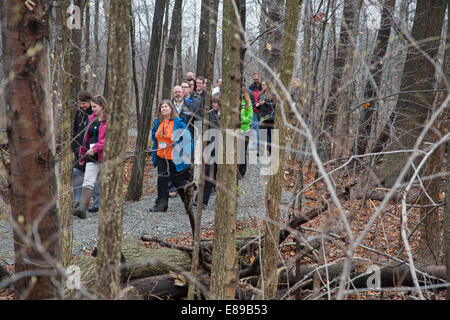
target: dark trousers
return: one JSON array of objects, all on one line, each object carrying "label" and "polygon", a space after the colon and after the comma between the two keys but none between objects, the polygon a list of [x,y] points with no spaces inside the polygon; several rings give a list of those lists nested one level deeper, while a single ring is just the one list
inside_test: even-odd
[{"label": "dark trousers", "polygon": [[262,129],[267,129],[267,135],[266,139],[267,143],[267,149],[270,156],[271,150],[271,132],[274,126],[274,120],[268,120],[261,122],[259,128]]},{"label": "dark trousers", "polygon": [[[203,195],[203,204],[208,205],[209,200],[213,190],[216,184],[217,172],[217,164],[215,163],[210,165],[206,164],[205,165],[205,183]],[[198,198],[198,194],[196,197],[196,202]]]},{"label": "dark trousers", "polygon": [[168,200],[169,194],[168,189],[169,179],[174,184],[183,202],[185,198],[185,192],[184,187],[191,181],[190,172],[189,168],[177,173],[175,165],[171,160],[163,159],[157,156],[156,159],[156,163],[158,175],[157,182],[157,188],[158,196],[157,203],[162,199]]},{"label": "dark trousers", "polygon": [[246,173],[247,165],[248,146],[249,140],[249,136],[246,136],[242,138],[245,139],[245,144],[244,159],[244,163],[242,163],[238,164],[238,168],[239,174],[241,177],[244,177]]}]

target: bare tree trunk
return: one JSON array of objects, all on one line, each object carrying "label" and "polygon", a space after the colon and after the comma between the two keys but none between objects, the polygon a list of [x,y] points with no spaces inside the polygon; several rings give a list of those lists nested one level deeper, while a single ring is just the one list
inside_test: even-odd
[{"label": "bare tree trunk", "polygon": [[[408,150],[413,148],[419,135],[431,113],[434,98],[435,76],[435,66],[423,55],[422,51],[426,53],[432,58],[436,57],[438,50],[445,10],[445,4],[441,1],[424,0],[418,1],[411,36],[416,41],[416,45],[409,47],[402,78],[398,100],[395,110],[396,114],[395,128],[396,136],[391,138],[391,143],[387,150],[391,151],[398,150]],[[381,181],[388,187],[392,186],[409,157],[411,153],[392,153],[385,156],[382,167],[378,170]]]},{"label": "bare tree trunk", "polygon": [[[262,291],[264,292],[263,299],[275,299],[278,279],[277,274],[278,249],[280,228],[280,209],[281,195],[283,184],[285,157],[285,149],[287,130],[282,116],[289,108],[285,94],[281,93],[282,100],[280,105],[276,108],[275,123],[275,130],[279,130],[279,145],[274,144],[272,147],[272,159],[277,156],[277,150],[279,150],[279,156],[277,172],[271,175],[267,186],[266,197],[266,216],[264,220],[265,232],[263,254],[262,269],[260,282]],[[286,19],[283,42],[281,61],[281,80],[285,87],[289,89],[293,73],[296,38],[300,6],[298,0],[287,0],[286,5]]]},{"label": "bare tree trunk", "polygon": [[[224,300],[234,299],[236,283],[236,251],[235,247],[236,233],[236,220],[237,200],[235,191],[237,184],[237,157],[236,148],[237,144],[236,137],[229,135],[224,139],[233,144],[225,146],[222,151],[223,159],[226,159],[226,153],[231,154],[234,161],[230,164],[218,164],[217,179],[218,183],[217,188],[213,251],[211,279],[211,294],[213,299]],[[239,72],[240,54],[240,34],[236,32],[234,28],[238,23],[238,17],[235,10],[239,8],[240,0],[224,1],[223,8],[223,43],[228,44],[223,47],[222,65],[223,73],[222,104],[220,124],[223,129],[232,129],[235,133],[240,127],[239,117],[234,116],[239,113],[240,103],[240,84],[241,76]]]},{"label": "bare tree trunk", "polygon": [[181,84],[184,75],[183,70],[182,48],[182,24],[183,18],[181,14],[180,16],[180,21],[177,29],[176,50],[177,64],[176,69],[177,79],[176,79],[178,84]]},{"label": "bare tree trunk", "polygon": [[378,104],[376,101],[369,101],[376,99],[381,83],[383,66],[383,62],[388,46],[393,20],[392,14],[393,14],[395,6],[395,0],[385,0],[383,4],[383,9],[380,26],[377,37],[376,46],[373,53],[370,68],[370,77],[366,82],[364,96],[367,101],[362,110],[362,114],[359,128],[358,139],[356,145],[356,154],[360,155],[364,154],[369,140],[369,136],[371,132],[374,112],[377,108]]},{"label": "bare tree trunk", "polygon": [[240,55],[240,73],[243,78],[244,76],[244,72],[243,74],[244,68],[245,56],[247,48],[246,47],[245,39],[246,21],[246,16],[247,12],[246,1],[241,1],[240,8],[240,22],[242,26],[242,28],[241,33],[242,33],[241,37],[242,41],[241,40]]},{"label": "bare tree trunk", "polygon": [[99,79],[98,75],[100,67],[99,64],[100,45],[99,42],[99,1],[101,0],[95,0],[95,6],[94,27],[94,40],[95,50],[94,65],[93,67],[95,76],[92,77],[94,78],[93,85],[93,90],[94,92],[98,92],[98,79]]},{"label": "bare tree trunk", "polygon": [[337,144],[334,144],[333,152],[334,158],[348,158],[350,155],[350,112],[352,101],[354,100],[352,96],[353,90],[354,65],[357,53],[356,47],[359,25],[360,12],[362,4],[362,0],[354,0],[351,7],[352,13],[348,16],[350,25],[346,24],[343,27],[348,28],[348,32],[351,37],[345,50],[346,50],[345,56],[347,57],[347,61],[341,85],[342,90],[337,99],[338,103],[339,115],[336,120],[337,120],[336,130],[337,134]]},{"label": "bare tree trunk", "polygon": [[209,0],[202,0],[201,9],[201,13],[199,35],[198,39],[197,62],[197,66],[196,73],[197,77],[200,76],[205,77],[207,72],[208,55],[209,33],[209,21],[210,9]]},{"label": "bare tree trunk", "polygon": [[[267,63],[272,70],[277,74],[280,72],[281,60],[282,45],[283,33],[280,23],[283,16],[284,0],[277,0],[273,1],[269,1],[268,6],[268,19],[266,25],[266,29],[273,28],[268,35],[266,42],[266,47],[265,47],[267,59]],[[273,81],[273,78],[269,72],[264,72],[266,78]]]},{"label": "bare tree trunk", "polygon": [[130,22],[130,7],[128,1],[114,1],[111,5],[111,23],[108,35],[111,55],[108,60],[109,78],[107,85],[111,97],[108,107],[108,127],[105,139],[104,156],[102,164],[101,185],[102,194],[100,202],[97,256],[97,276],[96,293],[100,299],[116,299],[119,293],[121,252],[122,232],[123,202],[122,191],[123,187],[124,157],[127,147],[128,129],[128,113],[130,73],[129,63],[123,63],[130,61]]},{"label": "bare tree trunk", "polygon": [[[61,221],[61,251],[62,263],[65,267],[70,263],[72,255],[72,244],[70,232],[71,218],[70,208],[72,203],[72,198],[73,188],[72,181],[73,163],[74,159],[71,148],[67,147],[71,145],[72,133],[72,109],[71,82],[72,78],[69,73],[63,71],[62,76],[61,98],[62,108],[61,124],[59,134],[61,147],[59,157],[59,175],[60,185],[58,194],[59,196],[59,206]],[[60,19],[59,24],[62,28],[60,46],[63,53],[63,70],[71,70],[71,57],[70,32],[69,28],[65,27],[65,23],[67,19],[67,8],[69,3],[65,2],[60,6],[58,15]]]},{"label": "bare tree trunk", "polygon": [[85,17],[85,68],[84,72],[83,89],[87,91],[88,85],[88,81],[90,70],[90,61],[89,63],[90,57],[90,1],[86,0]]},{"label": "bare tree trunk", "polygon": [[[170,32],[168,40],[166,47],[163,85],[163,93],[162,95],[163,99],[171,99],[172,80],[172,76],[174,67],[174,57],[177,40],[177,37],[182,35],[176,34],[179,28],[181,23],[182,9],[182,0],[175,0],[174,7],[172,13]],[[177,63],[178,65],[182,62],[177,59]]]},{"label": "bare tree trunk", "polygon": [[136,65],[136,47],[135,34],[134,17],[132,7],[132,1],[130,0],[129,4],[130,6],[130,37],[131,55],[132,69],[132,73],[133,85],[135,93],[135,100],[136,118],[137,130],[139,131],[138,123],[139,123],[138,119],[140,118],[140,106],[139,89],[139,85],[137,80]]},{"label": "bare tree trunk", "polygon": [[134,155],[133,165],[130,180],[127,191],[126,200],[138,201],[142,194],[142,190],[144,174],[146,151],[148,144],[149,133],[153,111],[153,102],[155,95],[156,82],[157,78],[156,66],[161,48],[160,43],[161,45],[162,22],[164,14],[164,0],[157,0],[155,6],[154,18],[152,26],[152,34],[150,46],[150,51],[147,66],[146,76],[142,109],[140,118],[138,119],[139,123],[139,128]]},{"label": "bare tree trunk", "polygon": [[[191,269],[191,277],[188,290],[188,300],[193,299],[197,280],[197,273],[201,252],[200,239],[202,212],[203,195],[205,184],[205,164],[202,157],[202,162],[200,174],[200,178],[198,191],[197,208],[197,212],[195,220],[194,243],[193,255]],[[216,34],[217,24],[217,17],[218,15],[217,10],[211,10],[209,17],[209,27],[208,29],[210,33],[209,38],[208,59],[206,79],[212,79],[214,68],[214,60],[217,36]],[[208,81],[206,85],[206,92],[205,101],[210,101],[212,82]],[[208,115],[204,115],[202,128],[203,126],[205,133],[209,128],[209,119]],[[217,8],[218,4],[218,0],[210,0],[208,5],[212,8]],[[202,150],[206,149],[207,142],[202,139]]]},{"label": "bare tree trunk", "polygon": [[[337,50],[334,63],[334,69],[332,82],[329,97],[329,102],[327,106],[323,123],[324,129],[330,137],[333,137],[334,128],[338,114],[337,103],[338,88],[341,84],[348,52],[346,48],[350,43],[351,39],[350,39],[353,22],[353,0],[344,0],[344,8],[341,26],[340,37],[339,41],[336,44]],[[331,151],[333,147],[331,140],[325,152],[327,157],[331,157]]]},{"label": "bare tree trunk", "polygon": [[[444,210],[444,229],[443,233],[444,251],[444,259],[445,259],[444,263],[446,267],[447,282],[450,282],[450,175],[447,175],[446,181],[446,185],[445,198],[446,204]],[[450,142],[447,142],[447,162],[446,169],[447,173],[450,172]],[[446,300],[450,300],[450,288],[447,288]]]},{"label": "bare tree trunk", "polygon": [[59,276],[54,271],[60,260],[60,243],[59,222],[57,208],[57,188],[55,172],[55,144],[53,115],[50,96],[51,89],[48,46],[50,34],[47,12],[48,8],[44,6],[44,1],[35,0],[31,11],[21,0],[8,0],[3,2],[5,22],[1,32],[5,43],[3,66],[5,74],[12,75],[6,84],[4,97],[8,110],[7,132],[11,158],[10,170],[11,184],[10,188],[11,208],[14,230],[15,275],[25,275],[15,281],[15,298],[20,299],[58,299],[58,288]]},{"label": "bare tree trunk", "polygon": [[[163,31],[162,35],[161,46],[158,59],[157,70],[156,92],[155,97],[155,104],[158,105],[161,100],[162,93],[162,89],[163,89],[162,85],[161,76],[164,80],[165,76],[165,75],[162,73],[166,71],[162,69],[164,61],[165,44],[166,42],[168,31],[169,9],[169,1],[167,1],[165,5]],[[170,99],[170,96],[167,98]]]},{"label": "bare tree trunk", "polygon": [[79,6],[81,15],[80,17],[81,25],[81,29],[74,28],[72,31],[72,44],[73,42],[72,51],[72,62],[71,66],[72,82],[72,88],[71,97],[77,97],[78,93],[81,89],[82,78],[81,75],[81,59],[82,37],[83,15],[85,0],[74,0],[74,5]]}]

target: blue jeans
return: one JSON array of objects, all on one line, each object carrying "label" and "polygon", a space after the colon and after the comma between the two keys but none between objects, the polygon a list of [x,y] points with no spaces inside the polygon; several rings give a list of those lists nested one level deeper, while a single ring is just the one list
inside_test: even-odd
[{"label": "blue jeans", "polygon": [[[259,149],[259,125],[258,118],[256,113],[253,113],[253,120],[251,128],[252,128],[255,135],[256,132],[256,145],[253,145]],[[252,136],[254,137],[254,135]]]},{"label": "blue jeans", "polygon": [[[76,205],[77,204],[78,204],[80,200],[81,196],[81,192],[84,178],[84,172],[76,168],[73,168],[73,199]],[[95,208],[99,208],[100,188],[100,180],[99,176],[94,186],[93,193],[93,202],[94,200],[92,207]]]}]

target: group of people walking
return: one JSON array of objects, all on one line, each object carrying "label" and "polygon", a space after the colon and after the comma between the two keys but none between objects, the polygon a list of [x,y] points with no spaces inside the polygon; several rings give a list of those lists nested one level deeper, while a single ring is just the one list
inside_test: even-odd
[{"label": "group of people walking", "polygon": [[[194,73],[190,72],[186,74],[186,80],[172,89],[172,101],[164,100],[159,104],[152,134],[153,145],[152,149],[153,159],[153,165],[157,168],[158,176],[157,185],[158,195],[154,205],[149,212],[163,212],[168,210],[168,201],[171,192],[169,184],[172,182],[183,202],[185,201],[185,194],[184,189],[192,180],[192,171],[190,166],[194,158],[194,144],[195,130],[201,130],[197,125],[206,115],[209,120],[209,129],[220,129],[221,105],[221,91],[222,79],[217,79],[217,85],[213,90],[209,105],[206,105],[205,79],[201,77],[195,78]],[[276,99],[267,82],[262,80],[256,72],[253,76],[254,82],[247,88],[243,81],[241,92],[241,110],[240,115],[241,128],[240,133],[245,144],[244,158],[238,163],[238,179],[245,177],[247,166],[247,151],[252,129],[256,132],[257,142],[256,146],[259,151],[259,128],[267,129],[267,149],[270,154],[271,130],[273,128]],[[206,208],[210,198],[215,189],[217,173],[217,162],[205,163],[205,185],[201,207]],[[214,136],[208,136],[208,145],[215,143],[211,156],[214,160],[218,142]],[[198,193],[194,201],[194,206],[198,205]],[[175,148],[180,144],[186,146],[183,148]],[[178,163],[174,163],[174,157],[178,159]],[[177,131],[185,134],[173,134]]]},{"label": "group of people walking", "polygon": [[[100,174],[100,164],[103,158],[103,150],[106,132],[107,116],[107,104],[105,99],[99,95],[93,96],[87,91],[83,90],[78,93],[78,103],[79,107],[75,116],[73,127],[73,137],[71,146],[74,157],[73,178],[73,194],[74,200],[71,211],[73,215],[77,216],[83,220],[86,216],[87,211],[92,212],[98,212],[99,208],[100,186],[99,178]],[[88,207],[93,195],[93,207]]]},{"label": "group of people walking", "polygon": [[[206,79],[196,76],[191,72],[187,72],[185,81],[172,88],[172,100],[162,100],[157,107],[152,133],[152,162],[157,171],[157,198],[153,207],[149,208],[149,212],[164,212],[168,210],[168,198],[178,195],[184,203],[186,199],[185,187],[193,182],[193,172],[191,165],[194,161],[194,137],[204,116],[208,116],[210,129],[219,129],[221,113],[221,92],[222,80],[218,79],[209,102],[206,101]],[[78,109],[74,120],[72,146],[75,160],[73,172],[74,203],[72,207],[72,214],[84,219],[87,212],[97,212],[99,207],[99,186],[100,166],[103,156],[103,146],[106,133],[107,113],[107,102],[101,95],[93,96],[88,92],[83,90],[78,93]],[[240,133],[245,144],[245,158],[238,164],[238,179],[245,177],[247,166],[247,151],[251,134],[254,133],[255,147],[259,148],[259,128],[267,129],[267,150],[270,154],[271,131],[273,127],[276,102],[276,98],[268,82],[264,80],[255,72],[252,76],[253,82],[248,88],[243,81],[241,91]],[[210,198],[215,189],[217,172],[217,162],[205,164],[205,185],[202,204],[205,209]],[[212,157],[217,149],[217,142],[212,135],[207,144],[214,143]],[[193,205],[197,206],[198,194]],[[93,196],[93,205],[88,207]]]}]

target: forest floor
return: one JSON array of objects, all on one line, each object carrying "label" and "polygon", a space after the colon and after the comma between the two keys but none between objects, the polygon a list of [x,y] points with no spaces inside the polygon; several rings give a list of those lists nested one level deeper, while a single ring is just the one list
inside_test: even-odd
[{"label": "forest floor", "polygon": [[[148,234],[157,239],[185,246],[192,246],[192,238],[189,223],[180,199],[175,197],[169,201],[169,209],[167,213],[150,214],[147,210],[152,206],[156,197],[156,173],[151,164],[151,157],[147,155],[142,201],[124,204],[124,236],[139,237],[144,234]],[[387,207],[383,210],[354,254],[353,258],[380,263],[392,261],[393,256],[406,261],[401,234],[401,204],[391,200]],[[249,165],[247,176],[239,181],[238,196],[237,237],[257,236],[262,234],[265,210],[264,201],[268,177],[260,174],[260,165]],[[348,245],[346,232],[337,226],[338,211],[334,209],[318,216],[302,226],[302,230],[306,236],[317,236],[327,225],[327,221],[333,225],[332,230],[339,230],[339,234],[334,241],[325,242],[326,261],[330,263],[342,261],[345,257],[344,251]],[[89,255],[96,244],[97,224],[97,214],[90,214],[86,220],[74,219],[73,230],[74,253]],[[361,200],[341,200],[342,205],[349,218],[353,237],[357,237],[363,230],[381,202],[374,200],[366,200],[364,207]],[[328,193],[323,182],[314,180],[317,174],[315,165],[309,162],[303,167],[304,184],[305,188],[303,194],[302,213],[320,205],[320,202]],[[281,227],[289,221],[297,176],[300,172],[299,164],[291,160],[285,170],[284,188],[281,209]],[[12,274],[14,272],[13,259],[12,232],[7,218],[4,213],[0,218],[0,260]],[[415,295],[411,292],[369,291],[348,295],[347,299],[390,299],[395,300],[414,299]],[[203,212],[201,239],[213,239],[213,235],[215,194],[213,195],[208,208]],[[291,236],[284,243],[281,253],[282,260],[288,265],[292,265],[295,254],[295,245]],[[341,175],[341,181],[335,181],[339,186],[364,181],[365,173],[354,170],[351,174]],[[130,140],[124,175],[124,196],[130,178],[133,156],[133,139]],[[419,210],[411,209],[408,215],[408,231],[414,230],[419,220]],[[419,241],[419,232],[415,231],[410,238],[410,245],[414,257],[417,250]],[[436,292],[426,291],[425,296],[429,300],[444,299],[445,291]],[[0,300],[12,298],[13,293],[11,287],[0,290]],[[149,250],[162,247],[157,241],[142,242]],[[312,254],[302,259],[301,264],[316,264]],[[300,298],[307,298],[311,294],[311,290],[303,290]],[[251,262],[259,252],[255,251],[245,258]],[[439,208],[440,220],[442,224],[442,208]]]}]

